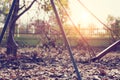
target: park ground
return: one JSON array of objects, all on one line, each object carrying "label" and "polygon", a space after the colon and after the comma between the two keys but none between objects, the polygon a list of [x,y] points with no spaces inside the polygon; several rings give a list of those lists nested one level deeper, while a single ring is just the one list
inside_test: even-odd
[{"label": "park ground", "polygon": [[[53,48],[51,48],[51,51],[44,51],[43,49],[39,48],[34,48],[30,47],[32,48],[20,48],[18,51],[18,55],[16,59],[10,56],[8,57],[5,56],[5,48],[1,48],[0,53],[0,80],[77,80],[77,77],[71,61],[69,55],[68,51],[65,48],[62,53],[60,53],[56,50]],[[90,62],[89,59],[90,59],[89,52],[85,50],[78,50],[73,48],[72,50],[73,52],[74,57],[82,78],[82,80],[119,80],[120,78],[120,53],[119,51],[113,52],[111,52],[103,57],[103,58],[95,62]],[[96,54],[100,52],[102,50],[100,49],[96,49]]]}]

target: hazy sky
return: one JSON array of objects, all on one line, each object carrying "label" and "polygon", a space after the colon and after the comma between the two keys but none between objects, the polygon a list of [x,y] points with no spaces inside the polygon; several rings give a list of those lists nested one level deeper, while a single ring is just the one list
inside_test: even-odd
[{"label": "hazy sky", "polygon": [[[95,14],[98,18],[104,22],[105,22],[107,17],[109,14],[115,16],[116,17],[120,17],[120,7],[119,9],[120,4],[120,0],[80,0],[89,10]],[[78,2],[78,0],[73,0],[75,1],[72,0],[68,0],[70,1],[70,5],[72,10],[72,14],[74,21],[79,22],[83,22],[84,19],[84,24],[88,22],[89,23],[95,22],[96,23],[95,21],[97,21],[87,12],[86,11]],[[75,20],[76,19],[78,20]]]},{"label": "hazy sky", "polygon": [[[79,0],[92,12],[101,20],[106,23],[106,19],[109,14],[114,16],[116,17],[120,17],[120,7],[119,9],[120,4],[120,0]],[[71,11],[71,13],[70,14],[75,24],[80,24],[84,26],[88,26],[88,25],[93,23],[99,25],[101,25],[98,21],[89,14],[79,3],[78,0],[69,0],[69,4]],[[43,16],[47,16],[45,15],[44,15],[44,11],[42,15],[37,14],[37,16],[35,11],[36,7],[35,5],[37,4],[34,4],[34,5],[30,10],[28,13],[23,15],[24,20],[25,21],[21,23],[25,23],[30,20],[28,18],[32,17],[36,17],[36,19],[39,15],[40,17]],[[37,13],[41,13],[41,11],[36,10],[39,12]]]},{"label": "hazy sky", "polygon": [[120,16],[120,7],[119,9],[120,5],[120,0],[80,0],[93,12],[95,12],[93,13],[100,17],[105,17],[109,14],[113,15],[114,16]]}]

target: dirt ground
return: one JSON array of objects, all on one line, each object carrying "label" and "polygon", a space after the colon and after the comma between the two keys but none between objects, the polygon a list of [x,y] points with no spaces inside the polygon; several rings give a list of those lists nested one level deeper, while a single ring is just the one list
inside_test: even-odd
[{"label": "dirt ground", "polygon": [[[45,51],[41,49],[35,48],[27,48],[19,49],[17,58],[15,58],[11,56],[6,56],[5,54],[5,50],[6,49],[2,48],[0,50],[0,80],[78,80],[72,63],[70,59],[69,54],[67,50],[62,50],[62,52],[58,52],[57,50],[53,49],[50,50],[52,51]],[[90,57],[89,52],[84,50],[79,50],[73,49],[73,54],[79,71],[82,78],[82,80],[120,80],[120,52],[111,52],[105,56],[100,60],[95,62],[91,62],[89,61]],[[96,53],[97,55],[97,50]]]}]

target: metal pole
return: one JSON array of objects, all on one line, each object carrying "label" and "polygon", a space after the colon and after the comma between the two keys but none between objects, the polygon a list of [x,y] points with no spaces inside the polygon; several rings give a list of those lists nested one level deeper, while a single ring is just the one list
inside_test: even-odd
[{"label": "metal pole", "polygon": [[0,38],[0,45],[1,43],[6,30],[9,23],[9,21],[12,15],[12,13],[14,9],[15,4],[17,0],[14,0],[12,3],[11,9],[10,9],[9,13],[5,22],[5,24],[1,33]]},{"label": "metal pole", "polygon": [[115,42],[108,47],[98,54],[93,58],[90,60],[94,61],[98,60],[102,58],[104,56],[109,52],[112,51],[113,48],[116,48],[114,47],[120,44],[120,40],[119,40]]},{"label": "metal pole", "polygon": [[57,20],[62,33],[65,43],[68,49],[71,60],[75,69],[76,75],[77,73],[78,80],[82,80],[79,72],[77,67],[76,63],[72,54],[72,51],[68,41],[66,37],[66,35],[64,31],[63,26],[61,22],[58,14],[54,3],[53,0],[50,0],[55,14],[56,16],[56,18]]}]

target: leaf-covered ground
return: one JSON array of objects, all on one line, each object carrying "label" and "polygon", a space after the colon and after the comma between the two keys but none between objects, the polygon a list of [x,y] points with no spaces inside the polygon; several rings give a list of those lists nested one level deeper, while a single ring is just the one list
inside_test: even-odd
[{"label": "leaf-covered ground", "polygon": [[[11,56],[6,56],[5,53],[5,49],[1,49],[0,52],[0,80],[77,80],[77,77],[71,61],[67,50],[62,50],[62,53],[59,52],[54,49],[51,49],[51,51],[45,51],[41,49],[33,48],[26,48],[22,49],[19,49],[17,58],[15,58]],[[83,80],[120,80],[120,52],[112,52],[103,57],[101,60],[95,62],[91,62],[87,61],[90,57],[88,52],[84,50],[79,50],[73,49],[72,52],[73,50],[74,57],[81,75],[82,79]]]}]

